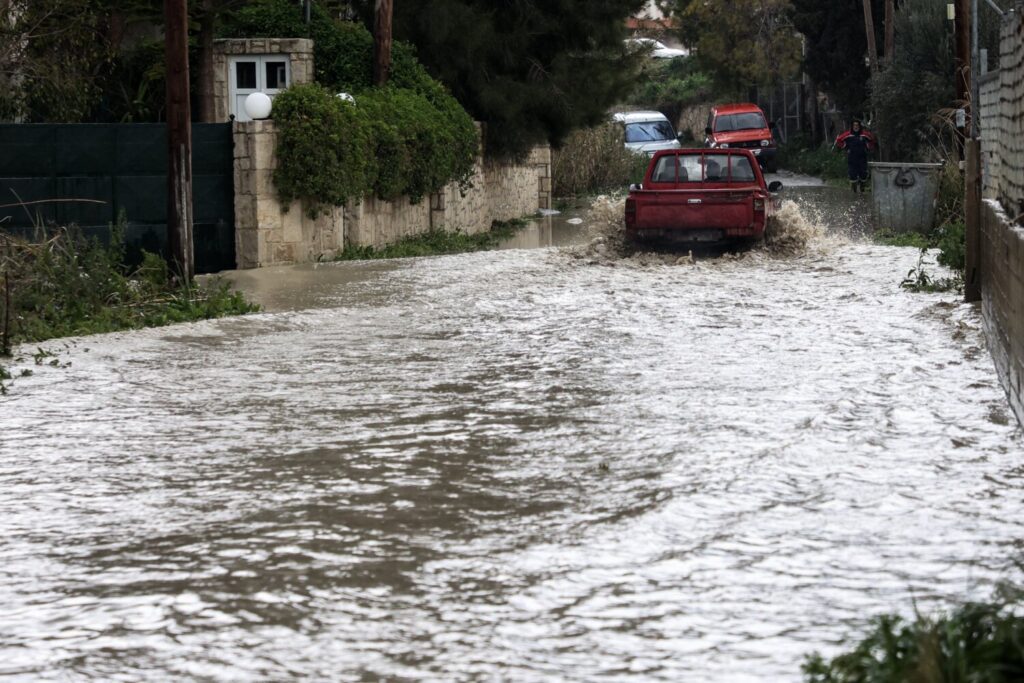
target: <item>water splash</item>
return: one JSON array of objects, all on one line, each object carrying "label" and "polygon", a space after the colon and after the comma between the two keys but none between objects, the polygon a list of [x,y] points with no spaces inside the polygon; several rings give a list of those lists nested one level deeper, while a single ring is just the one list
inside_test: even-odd
[{"label": "water splash", "polygon": [[[626,239],[624,216],[625,196],[601,196],[596,198],[585,218],[589,239],[585,244],[569,249],[566,253],[574,259],[589,265],[614,265],[618,263],[643,266],[656,265],[693,265],[696,261],[693,250],[654,250],[633,243]],[[794,258],[831,251],[836,247],[847,242],[847,238],[828,233],[823,220],[809,207],[804,207],[796,201],[787,200],[769,221],[764,241],[740,252],[702,249],[699,260],[706,261],[708,256],[725,261],[771,258]]]},{"label": "water splash", "polygon": [[769,220],[765,232],[764,242],[761,248],[772,256],[781,257],[797,257],[807,254],[814,246],[821,246],[827,237],[823,222],[811,216],[795,201],[785,200],[781,207]]}]

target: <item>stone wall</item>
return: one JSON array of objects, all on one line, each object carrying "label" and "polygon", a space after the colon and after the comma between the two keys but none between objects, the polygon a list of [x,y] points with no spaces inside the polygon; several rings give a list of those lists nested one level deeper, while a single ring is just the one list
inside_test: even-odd
[{"label": "stone wall", "polygon": [[371,196],[311,219],[298,201],[290,207],[282,207],[273,183],[277,131],[273,121],[234,122],[235,140],[235,188],[236,252],[238,268],[252,268],[278,264],[308,262],[332,258],[347,245],[382,247],[407,237],[433,230],[461,231],[470,235],[488,230],[493,221],[506,221],[533,214],[551,205],[551,149],[546,146],[535,148],[523,163],[491,162],[478,158],[468,188],[451,182],[442,191],[415,203],[404,197],[394,201],[382,201]]},{"label": "stone wall", "polygon": [[228,121],[230,114],[230,97],[229,86],[230,82],[229,65],[230,57],[241,55],[260,55],[285,54],[289,55],[290,85],[310,83],[314,78],[313,43],[312,39],[266,39],[223,39],[214,41],[213,67],[214,71],[214,107],[215,121],[220,122]]},{"label": "stone wall", "polygon": [[986,199],[982,204],[980,263],[979,268],[981,283],[983,317],[988,344],[1002,384],[1007,392],[1010,404],[1020,423],[1024,426],[1024,227],[1013,225],[999,203],[993,199]]},{"label": "stone wall", "polygon": [[355,246],[383,246],[405,237],[433,230],[461,231],[469,235],[489,230],[493,221],[508,221],[536,213],[551,206],[551,149],[545,145],[534,149],[522,163],[477,159],[468,187],[460,187],[458,183],[450,183],[439,192],[414,205],[406,198],[388,202],[369,197],[346,208],[346,243]]},{"label": "stone wall", "polygon": [[309,262],[333,258],[344,246],[344,222],[341,208],[330,210],[314,219],[310,217],[301,202],[293,202],[291,206],[284,206],[279,200],[273,182],[273,173],[277,163],[275,151],[277,134],[272,121],[234,122],[234,171],[237,268],[244,269],[286,263]]}]

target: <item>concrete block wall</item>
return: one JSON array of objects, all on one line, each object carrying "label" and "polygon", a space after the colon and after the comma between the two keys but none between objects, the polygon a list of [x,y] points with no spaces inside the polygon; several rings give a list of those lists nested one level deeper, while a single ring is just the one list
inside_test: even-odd
[{"label": "concrete block wall", "polygon": [[276,153],[277,131],[272,121],[234,122],[234,172],[237,267],[243,269],[287,263],[310,262],[333,258],[344,246],[344,216],[341,208],[328,209],[316,218],[311,218],[302,202],[294,202],[288,207],[279,201],[272,175],[277,165]]},{"label": "concrete block wall", "polygon": [[980,122],[985,169],[984,187],[986,196],[998,199],[1006,209],[1016,215],[1024,212],[1024,3],[1018,3],[1016,12],[1002,23],[1000,38],[1000,67],[998,71],[983,77],[980,83]]},{"label": "concrete block wall", "polygon": [[1010,405],[1020,423],[1024,426],[1024,227],[1012,224],[1009,217],[996,200],[987,198],[982,205],[980,264],[983,319],[989,347],[1001,381],[1007,393]]},{"label": "concrete block wall", "polygon": [[1011,406],[1019,422],[1024,426],[1024,226],[1021,215],[1024,211],[1024,3],[1017,3],[1017,10],[1002,23],[1000,38],[1000,69],[980,78],[979,124],[981,129],[984,198],[982,206],[979,265],[983,317],[988,345]]}]

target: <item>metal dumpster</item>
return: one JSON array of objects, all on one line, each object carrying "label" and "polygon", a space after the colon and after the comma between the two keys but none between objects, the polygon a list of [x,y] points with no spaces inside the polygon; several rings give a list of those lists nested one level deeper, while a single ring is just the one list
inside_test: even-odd
[{"label": "metal dumpster", "polygon": [[888,229],[898,232],[926,232],[932,228],[935,216],[935,204],[942,163],[893,163],[873,162],[869,164],[871,171],[873,204],[872,215],[875,229]]}]

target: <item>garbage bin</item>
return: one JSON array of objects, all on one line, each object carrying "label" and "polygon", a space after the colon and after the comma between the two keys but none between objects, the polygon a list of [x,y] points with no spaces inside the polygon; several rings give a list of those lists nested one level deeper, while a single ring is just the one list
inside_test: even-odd
[{"label": "garbage bin", "polygon": [[935,214],[935,201],[937,196],[941,163],[893,163],[873,162],[869,164],[871,169],[873,205],[872,212],[875,229],[888,229],[898,232],[926,232],[932,228]]}]

